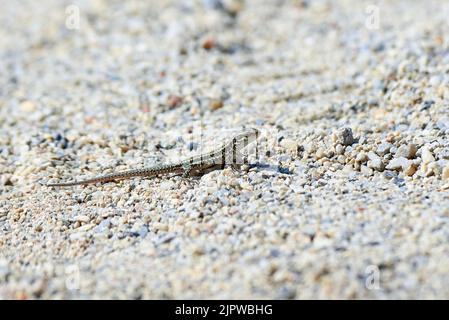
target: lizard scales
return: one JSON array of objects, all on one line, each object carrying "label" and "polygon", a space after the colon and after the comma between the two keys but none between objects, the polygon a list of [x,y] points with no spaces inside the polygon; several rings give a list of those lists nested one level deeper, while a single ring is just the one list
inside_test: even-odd
[{"label": "lizard scales", "polygon": [[[195,173],[199,173],[208,169],[219,168],[223,169],[227,164],[235,168],[247,163],[246,157],[242,157],[241,150],[245,148],[251,143],[257,140],[260,132],[255,128],[251,128],[236,135],[226,143],[222,144],[219,148],[209,152],[188,158],[182,161],[175,163],[158,165],[151,167],[117,172],[79,181],[60,182],[47,184],[48,187],[62,187],[107,182],[135,177],[153,177],[168,174],[181,174],[185,177]],[[257,156],[257,145],[256,147],[256,158]]]}]

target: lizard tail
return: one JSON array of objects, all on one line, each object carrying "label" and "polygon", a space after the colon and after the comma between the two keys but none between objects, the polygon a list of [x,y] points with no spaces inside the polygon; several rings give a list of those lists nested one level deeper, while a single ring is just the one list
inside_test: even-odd
[{"label": "lizard tail", "polygon": [[61,182],[53,183],[49,183],[45,186],[52,187],[62,187],[80,185],[84,185],[96,183],[102,183],[107,182],[134,177],[141,176],[151,176],[155,174],[155,171],[151,169],[135,169],[137,170],[132,170],[114,173],[96,177],[89,179],[78,181]]}]

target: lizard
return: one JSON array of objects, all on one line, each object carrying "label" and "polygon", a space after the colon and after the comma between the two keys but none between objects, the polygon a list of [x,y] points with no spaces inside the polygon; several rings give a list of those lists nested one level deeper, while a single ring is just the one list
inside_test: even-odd
[{"label": "lizard", "polygon": [[[77,181],[77,180],[65,182],[47,183],[46,187],[63,187],[101,183],[137,177],[152,177],[170,174],[182,174],[182,177],[187,177],[195,174],[199,174],[207,170],[215,169],[219,168],[223,169],[227,166],[234,168],[240,168],[248,162],[246,156],[242,156],[241,150],[245,148],[250,144],[257,140],[259,136],[259,129],[251,128],[238,133],[218,148],[209,152],[190,157],[179,162],[157,165],[150,167],[141,168],[107,174],[83,180]],[[256,145],[256,159],[258,156],[257,143]]]}]

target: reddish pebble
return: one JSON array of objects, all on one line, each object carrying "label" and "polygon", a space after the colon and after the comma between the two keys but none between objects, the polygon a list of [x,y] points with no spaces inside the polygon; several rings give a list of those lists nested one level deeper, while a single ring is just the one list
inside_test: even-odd
[{"label": "reddish pebble", "polygon": [[215,41],[211,38],[207,38],[209,39],[206,39],[203,43],[202,47],[206,50],[211,50],[215,45]]},{"label": "reddish pebble", "polygon": [[220,100],[215,100],[210,103],[210,109],[213,111],[220,109],[223,107],[223,102]]},{"label": "reddish pebble", "polygon": [[181,97],[177,96],[170,96],[168,99],[168,106],[171,108],[175,108],[181,105],[183,101],[183,99]]}]

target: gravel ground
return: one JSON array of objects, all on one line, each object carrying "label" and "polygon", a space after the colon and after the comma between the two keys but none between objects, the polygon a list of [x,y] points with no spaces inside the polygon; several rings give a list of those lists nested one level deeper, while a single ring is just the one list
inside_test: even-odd
[{"label": "gravel ground", "polygon": [[[8,1],[0,15],[0,299],[116,298],[272,298],[277,299],[328,298],[449,298],[449,41],[449,1],[218,1]],[[252,151],[250,159],[256,166],[248,171],[217,170],[197,178],[168,177],[64,188],[47,188],[43,183],[175,161],[213,146],[245,127],[257,127],[261,132],[258,160]]]}]

